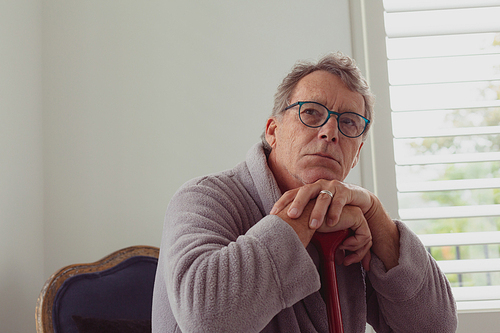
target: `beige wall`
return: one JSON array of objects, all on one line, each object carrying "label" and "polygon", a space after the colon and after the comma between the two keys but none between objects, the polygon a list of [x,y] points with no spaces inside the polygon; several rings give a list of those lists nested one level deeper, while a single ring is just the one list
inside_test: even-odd
[{"label": "beige wall", "polygon": [[192,177],[232,167],[244,158],[247,151],[258,139],[271,108],[275,87],[297,58],[311,58],[338,48],[349,53],[350,41],[347,5],[342,6],[343,1],[285,2],[253,1],[44,1],[43,60],[44,197],[45,263],[46,274],[70,262],[92,260],[118,248],[138,243],[159,245],[164,213],[170,197],[180,185]]},{"label": "beige wall", "polygon": [[25,1],[0,1],[0,8],[0,208],[0,332],[34,332],[34,311],[36,299],[44,279],[43,264],[43,199],[42,154],[42,93],[41,80],[42,76],[41,57],[41,2],[36,0]]},{"label": "beige wall", "polygon": [[275,87],[297,59],[315,58],[336,49],[351,54],[348,1],[266,1],[167,1],[161,0],[135,1],[111,0],[65,1],[43,0],[20,1],[8,0],[0,3],[1,41],[0,64],[0,150],[0,332],[34,332],[34,311],[37,295],[47,277],[62,266],[77,262],[94,261],[119,248],[137,244],[159,245],[165,209],[171,196],[180,185],[192,177],[229,168],[244,159],[247,150],[257,142],[271,108]]}]

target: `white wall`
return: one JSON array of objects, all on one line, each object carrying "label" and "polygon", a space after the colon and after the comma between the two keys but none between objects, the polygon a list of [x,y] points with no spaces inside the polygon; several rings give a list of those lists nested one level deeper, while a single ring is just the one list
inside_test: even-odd
[{"label": "white wall", "polygon": [[34,332],[34,312],[36,300],[44,280],[43,265],[43,198],[42,155],[41,54],[41,2],[37,0],[25,1],[0,1],[0,8],[0,208],[0,332]]},{"label": "white wall", "polygon": [[116,249],[135,244],[159,245],[164,213],[170,197],[181,184],[196,176],[229,168],[243,160],[248,149],[257,142],[271,109],[273,95],[277,85],[296,60],[303,58],[314,58],[333,50],[350,51],[349,17],[347,1],[197,1],[47,1],[43,9],[43,98],[45,209],[45,275],[62,266],[73,262],[94,260]]},{"label": "white wall", "polygon": [[119,248],[137,244],[159,245],[164,213],[170,197],[181,184],[196,176],[229,168],[243,160],[248,149],[257,142],[271,108],[275,88],[297,59],[315,58],[336,49],[351,54],[348,1],[310,0],[271,1],[263,0],[247,1],[73,0],[64,1],[46,0],[11,1],[0,3],[0,65],[0,150],[0,332],[34,332],[34,311],[36,298],[43,283],[55,270],[72,263],[94,261]]}]

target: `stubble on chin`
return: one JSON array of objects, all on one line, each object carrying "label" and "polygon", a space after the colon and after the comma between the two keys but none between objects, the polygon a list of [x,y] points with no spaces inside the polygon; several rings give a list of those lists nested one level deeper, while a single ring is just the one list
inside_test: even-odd
[{"label": "stubble on chin", "polygon": [[294,180],[293,184],[290,184],[288,190],[300,187],[304,185],[314,183],[319,180],[325,180],[329,181],[336,180],[343,181],[342,177],[338,177],[333,170],[324,168],[327,170],[309,170],[311,171],[306,170],[302,171],[302,174],[298,173],[294,173],[287,169],[286,170],[290,177],[288,178]]}]

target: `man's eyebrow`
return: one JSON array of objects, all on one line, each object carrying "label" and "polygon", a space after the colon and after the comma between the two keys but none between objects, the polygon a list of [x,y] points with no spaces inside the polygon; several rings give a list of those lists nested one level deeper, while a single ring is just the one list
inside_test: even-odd
[{"label": "man's eyebrow", "polygon": [[348,112],[355,113],[363,117],[367,117],[363,114],[366,114],[366,112],[361,112],[355,111],[353,107],[351,106],[343,106],[337,110],[333,110],[327,106],[325,102],[320,101],[320,98],[311,98],[309,99],[300,99],[296,101],[299,102],[313,102],[318,103],[322,105],[330,111],[332,111],[340,113],[344,113]]}]

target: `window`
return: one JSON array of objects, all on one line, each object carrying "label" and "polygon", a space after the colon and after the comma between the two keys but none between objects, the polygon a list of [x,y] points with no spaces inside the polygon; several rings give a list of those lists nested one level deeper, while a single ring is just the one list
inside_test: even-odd
[{"label": "window", "polygon": [[[371,147],[378,170],[374,172],[374,186],[377,192],[392,192],[387,197],[397,203],[397,215],[418,234],[449,279],[460,310],[489,309],[500,309],[500,21],[500,1],[484,0],[383,0],[384,37],[376,36],[374,31],[364,30],[364,44],[358,48],[364,52],[367,76],[377,96],[376,116]],[[363,12],[368,23],[376,14],[372,9]],[[377,147],[385,143],[392,148],[393,156]],[[373,86],[375,81],[379,84],[385,80],[388,89]],[[386,179],[395,178],[395,184],[386,183]],[[382,132],[393,132],[389,140]],[[379,170],[391,167],[394,171]],[[384,96],[389,96],[389,100],[384,102]],[[383,153],[385,161],[380,161]]]}]

